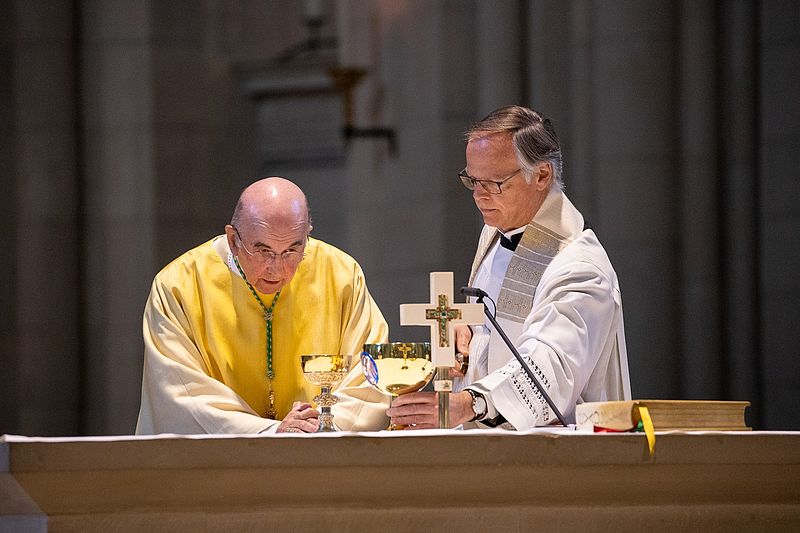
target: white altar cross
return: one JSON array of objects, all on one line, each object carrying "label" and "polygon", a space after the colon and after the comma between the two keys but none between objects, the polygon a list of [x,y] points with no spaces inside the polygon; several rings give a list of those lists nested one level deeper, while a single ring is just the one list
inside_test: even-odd
[{"label": "white altar cross", "polygon": [[431,357],[434,367],[450,367],[455,366],[455,338],[453,327],[460,324],[469,325],[484,323],[482,304],[453,304],[453,272],[431,272],[430,277],[430,303],[416,304],[400,304],[400,325],[428,325],[431,329]]}]

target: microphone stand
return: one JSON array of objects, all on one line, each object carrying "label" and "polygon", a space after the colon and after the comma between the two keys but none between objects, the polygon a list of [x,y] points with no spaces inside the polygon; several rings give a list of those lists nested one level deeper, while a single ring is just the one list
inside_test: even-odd
[{"label": "microphone stand", "polygon": [[524,360],[488,308],[483,299],[486,294],[482,291],[477,297],[477,303],[483,304],[485,314],[493,326],[534,384],[538,390],[543,396],[549,406],[553,411],[560,422],[565,427],[569,427],[565,419],[543,387],[533,373],[528,364]]}]

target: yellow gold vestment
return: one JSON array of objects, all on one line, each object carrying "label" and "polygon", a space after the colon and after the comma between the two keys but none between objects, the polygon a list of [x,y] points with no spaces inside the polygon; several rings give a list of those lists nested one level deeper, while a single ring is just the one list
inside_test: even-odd
[{"label": "yellow gold vestment", "polygon": [[[227,240],[221,235],[176,258],[156,276],[145,309],[143,323],[145,354],[141,405],[136,433],[257,433],[276,428],[278,422],[261,417],[268,406],[265,349],[266,326],[262,310],[239,274],[230,268]],[[369,429],[381,427],[388,402],[361,379],[357,357],[364,343],[387,342],[388,326],[368,291],[361,268],[349,255],[330,245],[309,237],[305,256],[291,282],[282,290],[273,315],[273,342],[275,406],[281,420],[297,400],[310,402],[318,391],[303,378],[299,356],[312,353],[353,354],[356,366],[340,388],[345,397],[337,409],[335,422],[344,429]],[[259,294],[268,308],[275,295]]]}]

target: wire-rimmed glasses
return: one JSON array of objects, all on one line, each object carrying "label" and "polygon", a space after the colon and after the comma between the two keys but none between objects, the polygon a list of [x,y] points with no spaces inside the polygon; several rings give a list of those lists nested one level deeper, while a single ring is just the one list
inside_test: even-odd
[{"label": "wire-rimmed glasses", "polygon": [[259,247],[251,251],[244,242],[237,228],[233,227],[239,243],[246,253],[258,261],[265,264],[273,264],[280,257],[283,265],[297,265],[304,257],[305,246],[307,242],[308,236],[305,236],[303,244],[298,247],[292,247],[280,253],[277,253],[267,248]]},{"label": "wire-rimmed glasses", "polygon": [[465,169],[458,173],[458,175],[463,185],[470,190],[474,190],[478,183],[487,192],[491,194],[502,194],[502,185],[512,178],[523,169],[519,168],[511,174],[497,181],[493,180],[479,180],[469,175]]}]

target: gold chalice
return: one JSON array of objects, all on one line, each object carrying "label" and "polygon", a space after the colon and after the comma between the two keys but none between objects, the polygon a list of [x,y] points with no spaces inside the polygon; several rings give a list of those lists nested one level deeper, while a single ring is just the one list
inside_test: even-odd
[{"label": "gold chalice", "polygon": [[[410,392],[415,392],[424,388],[431,381],[435,369],[431,361],[431,347],[429,342],[395,342],[378,344],[365,344],[361,356],[362,369],[367,380],[379,390],[393,397]],[[390,425],[389,430],[403,429],[402,426]]]},{"label": "gold chalice", "polygon": [[349,370],[352,359],[351,355],[314,354],[316,355],[301,355],[301,365],[305,378],[312,384],[320,387],[321,391],[313,400],[320,409],[319,424],[318,432],[329,432],[336,431],[333,421],[334,416],[331,411],[331,407],[338,402],[338,398],[331,393],[331,389],[343,380]]}]

